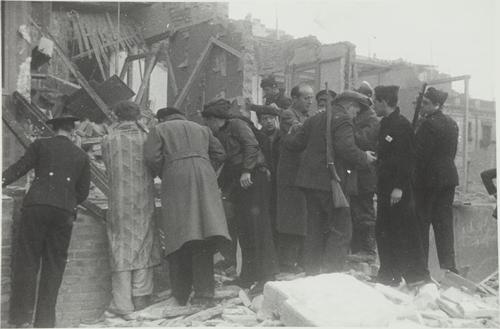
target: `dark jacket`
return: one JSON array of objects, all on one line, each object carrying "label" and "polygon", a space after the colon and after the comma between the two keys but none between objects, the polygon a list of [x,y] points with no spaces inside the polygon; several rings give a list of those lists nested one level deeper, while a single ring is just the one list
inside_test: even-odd
[{"label": "dark jacket", "polygon": [[[306,120],[303,125],[296,133],[287,135],[283,137],[285,147],[293,151],[298,152],[303,151],[303,155],[295,182],[296,186],[303,188],[313,189],[327,191],[331,191],[330,174],[327,168],[326,149],[326,112],[322,112]],[[344,183],[347,176],[347,168],[362,169],[368,169],[367,155],[355,145],[353,124],[351,119],[345,110],[339,106],[333,106],[332,131],[332,138],[335,157],[335,167],[340,178],[342,187],[345,188]]]},{"label": "dark jacket", "polygon": [[458,185],[458,174],[454,160],[457,152],[458,134],[458,126],[453,119],[438,110],[426,118],[421,124],[417,131],[415,139],[417,163],[416,166],[416,187],[424,189],[438,189]]},{"label": "dark jacket", "polygon": [[410,123],[405,117],[400,114],[399,107],[393,113],[381,120],[378,141],[377,164],[378,186],[378,193],[390,194],[394,188],[398,188],[404,191],[408,191],[412,186],[412,180],[414,172],[415,156],[414,135],[412,127]]},{"label": "dark jacket", "polygon": [[493,179],[496,179],[497,173],[496,167],[492,169],[486,170],[480,173],[481,177],[481,178],[486,189],[488,193],[488,194],[492,195],[497,193],[497,189],[494,183],[493,184]]},{"label": "dark jacket", "polygon": [[259,167],[265,165],[265,160],[260,148],[257,140],[249,124],[245,121],[239,118],[233,118],[227,120],[225,124],[215,135],[220,141],[226,152],[227,158],[219,180],[222,187],[232,182],[244,172],[250,172]]},{"label": "dark jacket", "polygon": [[[376,151],[378,134],[380,127],[380,121],[376,114],[372,109],[369,109],[361,112],[353,119],[356,145],[363,151]],[[376,186],[377,182],[376,173],[376,168],[374,164],[370,164],[368,169],[364,170],[361,169],[357,171],[357,189],[359,194],[376,192]]]},{"label": "dark jacket", "polygon": [[270,105],[274,103],[275,104],[281,109],[286,109],[290,107],[292,103],[292,100],[284,95],[284,90],[280,89],[279,93],[275,95],[270,97],[266,97],[265,101],[265,105]]},{"label": "dark jacket", "polygon": [[77,205],[84,201],[89,194],[90,180],[90,161],[86,153],[78,147],[69,139],[63,136],[55,136],[55,137],[36,139],[27,149],[23,157],[3,172],[3,186],[8,185],[26,174],[29,170],[34,169],[35,177],[23,201],[23,206],[40,205],[53,206],[74,213]]}]

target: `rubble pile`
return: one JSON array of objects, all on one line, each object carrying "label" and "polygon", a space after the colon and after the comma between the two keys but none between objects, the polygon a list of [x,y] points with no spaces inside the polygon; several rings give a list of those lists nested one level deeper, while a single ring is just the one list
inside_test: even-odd
[{"label": "rubble pile", "polygon": [[233,276],[220,272],[215,275],[217,286],[215,296],[217,303],[213,305],[196,305],[178,306],[168,290],[156,295],[153,305],[122,318],[118,317],[107,317],[94,324],[81,324],[80,327],[222,327],[329,326],[410,327],[439,327],[495,328],[499,328],[498,272],[494,273],[480,283],[476,284],[455,274],[447,273],[441,284],[428,284],[416,289],[410,289],[404,284],[399,287],[392,287],[369,282],[369,276],[365,273],[351,269],[349,272],[328,274],[307,277],[303,274],[281,274],[277,276],[277,281],[269,282],[265,285],[263,294],[252,296],[249,291],[231,285],[223,286],[224,282],[231,280]]}]

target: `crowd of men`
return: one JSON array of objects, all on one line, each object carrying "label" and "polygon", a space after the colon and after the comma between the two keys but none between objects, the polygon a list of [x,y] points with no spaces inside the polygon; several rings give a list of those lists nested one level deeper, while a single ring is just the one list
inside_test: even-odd
[{"label": "crowd of men", "polygon": [[[409,288],[416,289],[431,282],[428,266],[429,230],[432,223],[441,267],[457,273],[454,251],[452,204],[458,177],[454,162],[458,136],[458,125],[441,110],[448,94],[432,87],[424,93],[420,122],[416,131],[398,108],[398,86],[378,86],[373,89],[364,81],[358,89],[337,94],[331,90],[322,90],[315,94],[312,87],[303,83],[293,87],[288,99],[272,76],[262,81],[266,105],[246,104],[243,108],[223,98],[203,105],[204,125],[188,120],[182,110],[168,106],[157,111],[158,124],[149,131],[137,123],[141,109],[133,102],[123,101],[113,108],[119,121],[103,140],[102,151],[110,188],[107,226],[112,274],[112,299],[107,312],[124,317],[148,305],[153,291],[153,268],[160,263],[162,252],[168,261],[171,290],[178,304],[214,304],[214,255],[218,250],[225,258],[225,267],[236,266],[236,240],[241,248],[241,270],[238,277],[227,283],[250,289],[251,295],[261,292],[264,284],[281,272],[304,272],[308,275],[346,270],[347,259],[375,262],[378,253],[380,268],[374,281],[397,287],[404,280]],[[56,137],[39,139],[31,144],[22,158],[3,172],[3,187],[34,169],[35,177],[23,203],[16,257],[14,261],[10,322],[21,327],[34,323],[34,327],[53,327],[55,323],[55,305],[64,270],[76,207],[87,198],[90,184],[89,158],[70,140],[77,118],[66,115],[48,121],[56,133]],[[155,177],[161,178],[161,217],[154,220]],[[256,112],[260,128],[248,118],[251,111]],[[36,278],[41,263],[40,283],[37,295]]]}]

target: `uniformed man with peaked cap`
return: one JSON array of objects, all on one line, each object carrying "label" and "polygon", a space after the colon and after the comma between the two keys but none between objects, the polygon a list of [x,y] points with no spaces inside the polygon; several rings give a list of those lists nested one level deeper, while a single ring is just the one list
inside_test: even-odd
[{"label": "uniformed man with peaked cap", "polygon": [[[34,315],[34,327],[55,327],[55,308],[58,294],[66,264],[67,256],[77,205],[83,202],[88,196],[90,184],[90,165],[88,155],[70,140],[78,118],[64,114],[47,122],[55,132],[55,137],[37,139],[29,145],[23,157],[3,172],[2,188],[10,184],[34,169],[35,177],[29,190],[23,200],[17,240],[16,256],[13,260],[12,290],[10,304],[10,324],[21,327],[30,326]],[[37,293],[37,274],[41,266],[39,284]]]}]

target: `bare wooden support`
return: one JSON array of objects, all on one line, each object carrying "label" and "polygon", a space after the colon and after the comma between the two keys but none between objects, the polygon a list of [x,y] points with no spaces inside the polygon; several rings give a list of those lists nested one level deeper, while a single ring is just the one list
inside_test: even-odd
[{"label": "bare wooden support", "polygon": [[36,24],[30,16],[30,21],[33,26],[43,35],[54,42],[54,48],[62,60],[65,65],[74,76],[82,87],[88,94],[107,118],[112,122],[115,121],[115,115],[110,111],[109,111],[108,107],[89,84],[85,78],[66,55],[63,50],[58,43],[56,39],[52,36],[50,32]]},{"label": "bare wooden support", "polygon": [[141,104],[142,99],[147,88],[149,83],[150,77],[155,65],[156,65],[159,55],[164,48],[164,44],[162,43],[149,59],[149,60],[145,69],[142,81],[134,101],[137,104]]}]

